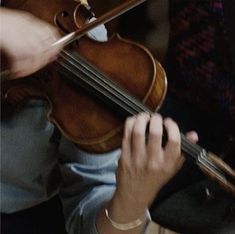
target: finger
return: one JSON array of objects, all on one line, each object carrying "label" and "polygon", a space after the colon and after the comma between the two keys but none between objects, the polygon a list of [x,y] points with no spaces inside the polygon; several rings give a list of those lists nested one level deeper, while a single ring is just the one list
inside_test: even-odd
[{"label": "finger", "polygon": [[186,138],[192,142],[193,143],[197,143],[199,139],[198,136],[198,135],[195,131],[191,131],[187,133],[186,134]]},{"label": "finger", "polygon": [[38,44],[38,52],[34,54],[38,57],[38,66],[39,68],[44,66],[49,63],[55,60],[60,51],[61,47],[59,46],[51,46],[59,39],[59,35],[58,33],[54,28],[47,26],[46,26],[42,33],[40,38],[38,38],[39,43]]},{"label": "finger", "polygon": [[44,34],[41,41],[44,48],[44,53],[46,48],[47,53],[48,52],[50,52],[55,55],[56,53],[57,55],[62,48],[62,45],[60,44],[59,46],[58,43],[55,47],[53,44],[58,40],[59,40],[60,36],[58,31],[54,28],[49,26],[46,26],[44,30]]},{"label": "finger", "polygon": [[33,57],[25,57],[27,58],[17,59],[16,59],[12,65],[11,70],[12,74],[14,78],[18,78],[27,76],[31,74],[35,71],[36,68],[34,67],[37,67],[35,58]]},{"label": "finger", "polygon": [[148,152],[149,157],[153,159],[157,156],[156,155],[160,156],[160,152],[162,148],[162,140],[163,126],[163,122],[162,118],[159,114],[155,114],[151,116],[149,127],[149,133],[147,146]]},{"label": "finger", "polygon": [[11,71],[13,74],[15,78],[23,77],[31,74],[35,72],[48,64],[56,59],[57,49],[48,50],[49,46],[52,42],[52,39],[51,41],[47,46],[43,46],[41,41],[37,38],[35,38],[35,35],[29,34],[32,36],[27,37],[24,42],[19,47],[17,51],[13,51],[11,55]]},{"label": "finger", "polygon": [[128,163],[131,159],[130,160],[131,154],[131,139],[133,128],[135,121],[135,116],[131,117],[128,117],[126,120],[124,128],[124,133],[122,143],[122,151],[121,160],[128,161]]},{"label": "finger", "polygon": [[181,156],[180,151],[181,141],[180,132],[178,126],[172,119],[168,118],[164,120],[164,125],[166,129],[168,135],[168,139],[167,143],[165,147],[166,156],[173,157],[178,157],[180,154]]},{"label": "finger", "polygon": [[176,170],[178,171],[183,165],[185,161],[185,156],[184,158],[182,154],[182,158],[181,156],[177,161],[175,167],[176,165]]},{"label": "finger", "polygon": [[143,157],[141,156],[145,155],[146,149],[146,131],[147,125],[150,119],[150,115],[147,113],[141,113],[137,115],[135,123],[133,128],[132,137],[132,157],[136,159],[141,159],[138,157]]},{"label": "finger", "polygon": [[[50,48],[52,44],[60,38],[60,35],[57,29],[58,28],[56,28],[48,23],[37,18],[33,16],[32,17],[32,23],[31,25],[33,26],[31,34],[35,36],[37,39],[42,45],[42,49],[46,49],[45,48],[49,49],[49,46]],[[37,27],[34,26],[36,25]]]},{"label": "finger", "polygon": [[57,29],[53,26],[33,16],[32,15],[31,26],[31,32],[29,36],[29,40],[31,40],[34,44],[36,48],[35,49],[34,54],[42,56],[46,56],[43,58],[50,57],[55,57],[56,53],[57,55],[60,49],[61,49],[60,46],[53,46],[52,48],[52,44],[56,42],[60,37],[60,35]]}]

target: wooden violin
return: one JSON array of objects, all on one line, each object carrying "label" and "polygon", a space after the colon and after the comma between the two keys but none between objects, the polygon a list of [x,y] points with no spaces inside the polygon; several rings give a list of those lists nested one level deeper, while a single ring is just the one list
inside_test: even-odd
[{"label": "wooden violin", "polygon": [[[98,42],[83,36],[78,40],[68,39],[75,42],[62,50],[57,61],[32,76],[22,79],[5,81],[2,85],[2,101],[14,104],[30,98],[38,98],[46,100],[50,106],[48,118],[61,132],[65,136],[84,150],[98,153],[110,151],[120,146],[122,135],[123,124],[126,116],[136,114],[143,111],[152,113],[158,110],[163,102],[166,94],[167,84],[166,75],[162,67],[145,47],[137,43],[122,38],[115,34],[106,42]],[[73,2],[58,0],[48,5],[45,0],[38,1],[30,0],[22,0],[17,3],[9,0],[7,6],[27,11],[52,24],[56,24],[62,31],[68,34],[77,30],[78,27],[82,27],[80,31],[76,36],[82,35],[86,32],[84,24],[93,15],[86,6]],[[188,141],[185,136],[181,133],[182,150],[188,158],[192,159],[203,171],[218,182],[226,189],[230,191],[235,195],[235,171],[219,158],[201,147]],[[114,10],[109,19],[121,13]],[[106,22],[104,18],[101,23]]]}]

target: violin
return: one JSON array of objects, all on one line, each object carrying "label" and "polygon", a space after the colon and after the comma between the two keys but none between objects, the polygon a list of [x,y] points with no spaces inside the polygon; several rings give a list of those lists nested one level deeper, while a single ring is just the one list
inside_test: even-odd
[{"label": "violin", "polygon": [[[62,134],[81,148],[87,151],[98,153],[110,151],[120,146],[122,137],[123,123],[127,115],[133,115],[144,111],[150,113],[156,112],[164,101],[167,88],[167,81],[164,69],[144,46],[135,42],[122,38],[118,35],[114,35],[106,42],[97,42],[83,35],[93,26],[106,22],[127,10],[127,8],[143,1],[133,0],[128,5],[122,5],[90,24],[84,24],[94,15],[86,4],[57,0],[48,5],[45,0],[38,1],[30,0],[21,0],[16,3],[9,0],[7,6],[27,11],[52,24],[56,24],[66,36],[58,42],[68,45],[61,52],[57,61],[31,76],[21,79],[5,81],[2,85],[2,101],[12,104],[17,104],[29,98],[38,98],[46,100],[50,107],[48,114],[48,120],[55,124]],[[208,152],[200,146],[192,143],[181,133],[182,150],[188,158],[192,160],[209,176],[235,195],[235,171],[217,156]]]}]

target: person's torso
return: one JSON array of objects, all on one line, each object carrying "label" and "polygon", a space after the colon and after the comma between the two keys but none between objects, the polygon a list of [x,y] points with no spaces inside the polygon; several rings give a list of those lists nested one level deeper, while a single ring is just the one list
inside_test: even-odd
[{"label": "person's torso", "polygon": [[53,125],[47,121],[45,104],[40,101],[33,100],[27,103],[21,108],[15,112],[13,116],[4,116],[4,110],[2,110],[1,133],[1,211],[8,213],[30,207],[46,200],[56,194],[58,189],[60,178],[56,155],[56,146],[54,143],[50,143],[50,137],[52,136],[54,129]]}]

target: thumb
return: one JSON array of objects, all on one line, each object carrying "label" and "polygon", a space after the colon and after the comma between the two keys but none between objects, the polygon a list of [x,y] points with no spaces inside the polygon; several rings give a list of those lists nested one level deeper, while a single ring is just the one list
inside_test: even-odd
[{"label": "thumb", "polygon": [[199,139],[197,132],[193,131],[189,131],[191,132],[186,133],[186,138],[192,142],[193,143],[197,143]]}]

